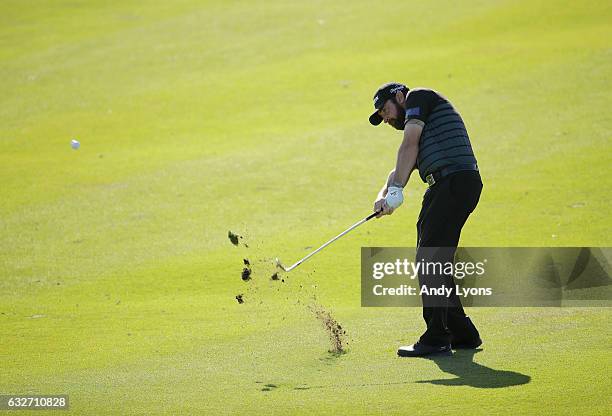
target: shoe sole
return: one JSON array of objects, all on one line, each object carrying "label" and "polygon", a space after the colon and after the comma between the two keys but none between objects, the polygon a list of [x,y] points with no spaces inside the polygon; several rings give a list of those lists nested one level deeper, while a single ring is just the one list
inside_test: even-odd
[{"label": "shoe sole", "polygon": [[416,358],[423,357],[425,358],[433,356],[452,356],[452,350],[448,350],[446,351],[442,351],[419,355],[413,355],[405,353],[400,353],[400,351],[396,352],[398,357],[407,358]]}]

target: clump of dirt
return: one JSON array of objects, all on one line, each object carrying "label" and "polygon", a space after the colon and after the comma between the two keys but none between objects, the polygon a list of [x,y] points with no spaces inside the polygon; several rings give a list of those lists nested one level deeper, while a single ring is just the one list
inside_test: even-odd
[{"label": "clump of dirt", "polygon": [[314,304],[309,307],[311,311],[315,316],[323,325],[329,337],[332,347],[329,352],[336,354],[340,354],[346,352],[346,347],[348,343],[346,339],[346,332],[331,314],[330,312],[325,309],[322,305]]},{"label": "clump of dirt", "polygon": [[228,237],[231,243],[236,246],[239,244],[239,239],[242,239],[243,237],[237,234],[232,232],[233,231],[228,231]]},{"label": "clump of dirt", "polygon": [[250,268],[251,267],[244,267],[242,273],[241,277],[243,281],[247,281],[251,279],[251,275],[252,271]]},{"label": "clump of dirt", "polygon": [[274,281],[278,281],[280,279],[278,273],[279,272],[276,272],[269,278]]},{"label": "clump of dirt", "polygon": [[239,304],[243,304],[244,303],[243,294],[239,294],[235,296],[236,299]]}]

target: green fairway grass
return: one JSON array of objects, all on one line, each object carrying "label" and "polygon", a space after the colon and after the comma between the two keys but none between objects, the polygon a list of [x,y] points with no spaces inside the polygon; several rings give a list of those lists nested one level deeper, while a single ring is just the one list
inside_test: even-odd
[{"label": "green fairway grass", "polygon": [[[520,1],[340,2],[54,1],[7,1],[0,3],[0,394],[69,394],[71,414],[103,415],[252,414],[609,414],[612,403],[611,308],[475,308],[468,310],[484,338],[483,351],[430,359],[397,359],[396,347],[416,342],[424,327],[419,308],[361,308],[360,303],[360,247],[365,246],[415,246],[415,224],[425,186],[413,173],[403,206],[391,216],[369,222],[276,282],[270,280],[276,255],[288,266],[372,211],[374,198],[394,163],[402,134],[387,127],[373,128],[367,121],[375,88],[391,80],[437,89],[453,102],[466,122],[484,182],[481,202],[463,230],[461,246],[611,246],[611,200],[612,8],[609,2]],[[347,351],[334,355],[324,326],[311,310],[313,306],[328,310],[346,332]],[[243,257],[253,264],[252,280],[242,282]],[[230,230],[244,237],[236,247],[227,239]],[[78,151],[69,146],[73,137],[82,143]]]}]

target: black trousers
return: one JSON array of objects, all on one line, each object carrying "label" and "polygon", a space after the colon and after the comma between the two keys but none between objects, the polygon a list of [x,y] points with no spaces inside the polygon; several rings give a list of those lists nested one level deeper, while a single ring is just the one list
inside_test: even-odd
[{"label": "black trousers", "polygon": [[[478,171],[460,171],[443,178],[425,192],[417,224],[417,261],[453,262],[455,252],[459,242],[461,230],[470,214],[477,206],[483,185]],[[463,310],[460,299],[454,292],[450,297],[423,296],[423,317],[428,327],[419,340],[424,344],[436,346],[448,344],[452,342],[468,342],[479,337],[478,331]],[[420,285],[454,288],[453,276],[432,272],[419,274]]]}]

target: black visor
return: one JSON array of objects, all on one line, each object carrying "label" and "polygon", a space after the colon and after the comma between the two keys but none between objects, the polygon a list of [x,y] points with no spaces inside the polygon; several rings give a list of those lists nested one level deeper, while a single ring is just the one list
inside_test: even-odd
[{"label": "black visor", "polygon": [[379,110],[378,109],[369,117],[369,121],[372,125],[376,126],[380,124],[383,120],[382,117],[378,114]]}]

